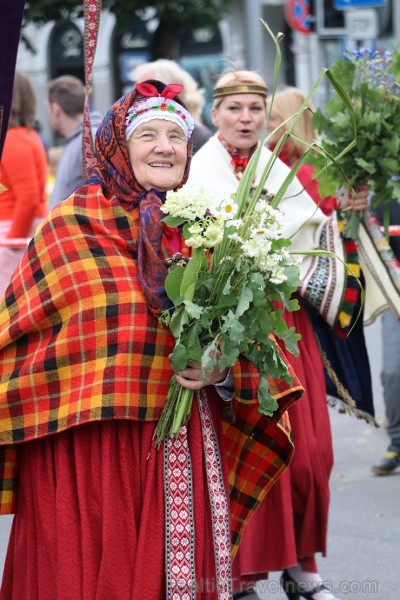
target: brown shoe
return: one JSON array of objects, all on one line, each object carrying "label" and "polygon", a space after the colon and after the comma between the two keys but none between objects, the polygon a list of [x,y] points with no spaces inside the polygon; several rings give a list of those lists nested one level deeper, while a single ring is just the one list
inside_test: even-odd
[{"label": "brown shoe", "polygon": [[391,474],[400,464],[400,452],[396,451],[388,450],[385,454],[383,459],[377,464],[371,467],[371,472],[377,475],[382,476]]}]

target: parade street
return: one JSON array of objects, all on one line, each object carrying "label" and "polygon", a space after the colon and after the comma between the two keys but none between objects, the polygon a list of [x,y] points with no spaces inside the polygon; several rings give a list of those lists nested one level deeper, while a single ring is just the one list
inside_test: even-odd
[{"label": "parade street", "polygon": [[[327,586],[341,600],[394,600],[399,597],[397,576],[400,563],[400,510],[399,506],[400,488],[400,469],[388,477],[376,477],[370,473],[370,466],[380,459],[386,449],[388,439],[384,426],[384,411],[380,381],[381,349],[380,320],[366,328],[368,347],[373,375],[376,415],[382,426],[378,429],[352,417],[340,414],[334,409],[330,409],[335,453],[335,464],[331,479],[331,500],[327,558],[319,558],[319,571]],[[271,573],[270,579],[259,583],[260,599],[284,600],[286,597],[279,585],[279,573]],[[11,521],[10,517],[4,516],[0,518],[0,575],[2,571]]]}]

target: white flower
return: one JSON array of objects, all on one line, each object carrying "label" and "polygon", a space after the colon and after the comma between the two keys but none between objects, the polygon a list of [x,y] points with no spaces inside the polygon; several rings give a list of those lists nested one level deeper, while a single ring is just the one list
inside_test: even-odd
[{"label": "white flower", "polygon": [[216,214],[222,215],[225,221],[226,220],[230,219],[231,220],[236,216],[238,209],[238,205],[232,200],[224,200],[219,206],[216,210]]},{"label": "white flower", "polygon": [[228,239],[230,239],[236,241],[240,244],[243,244],[244,242],[243,236],[242,238],[237,232],[234,232],[228,235]]},{"label": "white flower", "polygon": [[254,229],[252,237],[255,239],[263,240],[264,239],[267,237],[267,230],[264,228]]},{"label": "white flower", "polygon": [[180,217],[188,221],[194,221],[203,217],[205,214],[209,206],[212,205],[212,200],[206,193],[203,188],[193,188],[195,189],[181,190],[168,192],[166,200],[161,209],[161,211],[174,217]]},{"label": "white flower", "polygon": [[200,248],[212,248],[218,245],[222,241],[224,233],[224,222],[219,216],[215,217],[208,215],[193,223],[187,228],[191,236],[186,239],[186,243],[189,247]]},{"label": "white flower", "polygon": [[223,230],[218,223],[213,223],[204,231],[205,243],[205,247],[210,248],[214,247],[222,242],[223,236]]},{"label": "white flower", "polygon": [[229,227],[233,227],[237,229],[238,229],[243,223],[242,219],[234,219],[226,221],[226,226]]},{"label": "white flower", "polygon": [[197,221],[193,223],[188,229],[191,235],[195,236],[200,235],[202,234],[203,228],[201,222],[202,221]]},{"label": "white flower", "polygon": [[197,235],[192,235],[190,238],[186,239],[186,245],[193,248],[200,248],[204,246],[204,239],[202,235],[200,234],[195,234]]}]

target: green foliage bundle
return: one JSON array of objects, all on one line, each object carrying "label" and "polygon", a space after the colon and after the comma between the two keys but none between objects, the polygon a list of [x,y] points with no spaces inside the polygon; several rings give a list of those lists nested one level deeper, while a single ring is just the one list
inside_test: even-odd
[{"label": "green foliage bundle", "polygon": [[[351,102],[351,108],[343,103],[343,95],[336,90],[323,108],[316,111],[313,118],[314,127],[322,135],[321,146],[326,154],[315,153],[309,156],[308,162],[314,165],[319,182],[319,190],[322,197],[335,194],[337,189],[347,184],[354,190],[364,184],[369,184],[373,195],[372,200],[373,206],[383,205],[385,228],[388,226],[389,206],[392,197],[400,201],[400,83],[400,56],[398,52],[381,54],[367,49],[361,49],[336,60],[331,68],[332,74],[340,83]],[[351,212],[345,234],[353,238],[357,237],[359,212]],[[344,147],[351,145],[354,135],[354,123],[356,127],[356,142],[350,150],[332,163],[327,157],[338,157]]]}]

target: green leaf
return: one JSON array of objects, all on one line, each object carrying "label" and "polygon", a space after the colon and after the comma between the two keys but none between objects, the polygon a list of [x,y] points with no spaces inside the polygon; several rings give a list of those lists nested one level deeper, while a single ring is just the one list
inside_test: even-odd
[{"label": "green leaf", "polygon": [[301,339],[302,336],[296,332],[294,327],[290,327],[285,334],[282,334],[281,338],[285,344],[286,350],[292,354],[297,357],[299,354],[299,349],[297,344]]},{"label": "green leaf", "polygon": [[177,306],[182,303],[183,299],[180,291],[182,279],[186,268],[182,266],[178,266],[170,270],[166,278],[165,283],[165,288],[168,298],[172,301],[175,306]]},{"label": "green leaf", "polygon": [[201,306],[188,300],[184,300],[183,304],[186,308],[188,315],[194,319],[200,319],[201,316],[204,310],[205,309]]},{"label": "green leaf", "polygon": [[183,276],[181,281],[180,292],[180,296],[187,300],[193,300],[196,284],[198,280],[199,274],[202,270],[205,270],[207,266],[207,262],[205,258],[202,254],[198,253],[194,253],[192,257],[184,268]]},{"label": "green leaf", "polygon": [[244,339],[244,328],[240,321],[230,309],[227,315],[223,316],[221,320],[222,322],[222,327],[221,329],[223,333],[228,332],[229,336],[232,341],[239,342]]},{"label": "green leaf", "polygon": [[236,310],[234,315],[238,318],[244,314],[243,313],[247,311],[253,298],[253,294],[252,290],[248,287],[244,286],[241,291],[238,301]]},{"label": "green leaf", "polygon": [[224,368],[233,366],[237,360],[239,355],[239,349],[238,344],[228,337],[225,334],[222,338],[220,348],[221,355],[218,361],[218,365],[221,370],[225,369]]},{"label": "green leaf", "polygon": [[287,304],[287,308],[290,312],[294,312],[295,311],[300,310],[301,307],[297,298],[291,298]]},{"label": "green leaf", "polygon": [[373,163],[367,161],[360,157],[357,157],[355,160],[356,164],[362,168],[365,171],[371,175],[375,173],[376,168]]},{"label": "green leaf", "polygon": [[173,228],[177,227],[185,223],[185,219],[181,217],[168,215],[161,219],[167,226]]},{"label": "green leaf", "polygon": [[176,340],[179,339],[184,328],[189,322],[189,316],[183,306],[179,306],[174,312],[170,320],[169,327]]},{"label": "green leaf", "polygon": [[331,69],[333,74],[341,83],[344,88],[347,89],[351,87],[353,82],[356,68],[354,64],[343,58],[339,58],[332,64]]},{"label": "green leaf", "polygon": [[232,273],[227,279],[225,283],[224,287],[222,291],[222,295],[227,295],[230,293],[231,289],[231,285]]},{"label": "green leaf", "polygon": [[391,66],[390,64],[389,72],[393,74],[396,81],[400,81],[400,55],[398,51],[394,51],[392,55]]},{"label": "green leaf", "polygon": [[328,123],[328,119],[324,116],[320,109],[318,108],[313,115],[313,120],[312,118],[314,128],[319,132],[325,131],[326,128]]},{"label": "green leaf", "polygon": [[212,372],[217,362],[217,340],[213,339],[215,340],[211,341],[203,351],[201,362],[202,369],[209,372]]},{"label": "green leaf", "polygon": [[385,149],[389,152],[394,155],[396,155],[399,153],[400,145],[400,135],[396,132],[395,131],[392,135],[383,141],[383,145]]},{"label": "green leaf", "polygon": [[232,293],[232,294],[225,295],[221,295],[219,299],[217,304],[215,306],[214,310],[217,314],[225,312],[227,309],[235,305],[237,301],[237,297]]},{"label": "green leaf", "polygon": [[259,404],[259,409],[261,413],[267,416],[272,416],[279,406],[277,402],[270,393],[270,389],[268,381],[266,375],[260,372],[260,380],[258,388],[257,393]]},{"label": "green leaf", "polygon": [[188,362],[188,358],[185,346],[181,343],[175,344],[175,346],[171,356],[171,365],[174,371],[179,372],[186,368]]},{"label": "green leaf", "polygon": [[200,364],[202,357],[202,346],[199,338],[197,326],[190,327],[186,336],[185,337],[185,346],[187,351],[187,355],[188,361],[192,361]]},{"label": "green leaf", "polygon": [[299,287],[301,280],[299,267],[296,265],[287,265],[284,269],[285,274],[287,279],[286,284],[287,285],[294,289],[296,289]]},{"label": "green leaf", "polygon": [[399,161],[398,159],[388,158],[383,158],[379,159],[379,164],[389,172],[389,173],[398,174],[399,165]]}]

